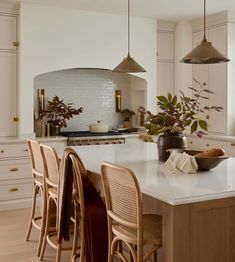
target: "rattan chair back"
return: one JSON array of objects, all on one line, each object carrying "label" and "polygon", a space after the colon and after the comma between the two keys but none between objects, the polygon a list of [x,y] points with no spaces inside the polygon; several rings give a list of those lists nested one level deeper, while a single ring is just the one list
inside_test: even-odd
[{"label": "rattan chair back", "polygon": [[113,241],[111,236],[113,233],[117,236],[117,232],[127,232],[125,233],[118,237],[129,246],[128,242],[136,245],[138,257],[142,257],[143,251],[143,239],[142,202],[141,193],[139,185],[137,180],[134,174],[130,169],[120,166],[115,165],[107,162],[103,162],[101,168],[101,173],[105,197],[108,219],[109,241],[110,248],[116,246],[115,239]]},{"label": "rattan chair back", "polygon": [[28,139],[27,142],[29,150],[29,154],[31,159],[32,170],[33,176],[38,176],[43,177],[43,163],[40,150],[40,143],[37,141],[32,139]]},{"label": "rattan chair back", "polygon": [[60,166],[59,159],[57,153],[54,148],[43,144],[41,144],[40,147],[41,152],[43,160],[44,165],[44,169],[46,181],[46,184],[48,184],[48,186],[58,188],[59,176],[59,164]]},{"label": "rattan chair back", "polygon": [[[80,258],[79,262],[84,260],[84,255],[85,249],[84,251],[85,239],[85,204],[83,186],[82,180],[82,176],[80,168],[83,164],[80,160],[79,158],[72,154],[69,155],[69,156],[72,162],[73,168],[73,191],[74,211],[75,223],[74,234],[74,238],[72,254],[72,261],[75,261],[78,256]],[[79,239],[79,254],[78,251],[78,237]]]}]

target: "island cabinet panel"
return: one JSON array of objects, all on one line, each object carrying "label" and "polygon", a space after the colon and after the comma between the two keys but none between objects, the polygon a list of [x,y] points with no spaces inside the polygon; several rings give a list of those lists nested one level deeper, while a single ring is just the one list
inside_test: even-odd
[{"label": "island cabinet panel", "polygon": [[[220,262],[224,261],[229,262],[235,262],[235,257],[235,197],[229,198],[200,202],[184,205],[180,205],[172,206],[167,204],[163,204],[163,236],[162,259],[166,262]],[[168,250],[164,250],[164,244],[168,246]]]}]

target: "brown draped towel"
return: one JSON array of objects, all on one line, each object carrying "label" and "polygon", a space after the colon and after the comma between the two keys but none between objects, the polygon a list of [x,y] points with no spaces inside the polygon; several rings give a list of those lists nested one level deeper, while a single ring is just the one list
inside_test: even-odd
[{"label": "brown draped towel", "polygon": [[62,239],[69,240],[69,231],[70,219],[72,212],[72,202],[73,180],[73,173],[72,162],[69,156],[72,153],[77,159],[82,178],[85,203],[85,250],[86,262],[106,262],[108,255],[108,241],[107,218],[106,208],[100,196],[87,175],[87,171],[77,153],[72,148],[67,148],[64,152],[61,162],[59,184],[59,191],[57,215],[57,232],[58,242],[61,243]]}]

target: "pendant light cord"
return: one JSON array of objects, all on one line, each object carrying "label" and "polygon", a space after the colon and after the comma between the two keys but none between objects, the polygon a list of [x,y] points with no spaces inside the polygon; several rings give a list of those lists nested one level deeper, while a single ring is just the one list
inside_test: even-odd
[{"label": "pendant light cord", "polygon": [[128,0],[128,58],[130,55],[130,0]]},{"label": "pendant light cord", "polygon": [[206,35],[206,0],[204,0],[204,34],[202,42],[207,42]]}]

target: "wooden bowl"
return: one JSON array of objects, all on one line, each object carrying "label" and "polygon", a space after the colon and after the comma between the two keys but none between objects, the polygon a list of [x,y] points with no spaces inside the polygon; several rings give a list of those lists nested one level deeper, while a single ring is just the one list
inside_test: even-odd
[{"label": "wooden bowl", "polygon": [[[214,168],[219,165],[222,161],[229,158],[229,156],[223,155],[224,156],[210,157],[195,157],[196,160],[198,165],[198,170],[209,170]],[[193,155],[192,156],[198,153],[202,152],[202,150],[191,150],[181,149],[177,149],[173,148],[175,149],[169,149],[167,150],[171,152],[175,151],[181,153],[185,152],[186,153],[189,155]]]}]

